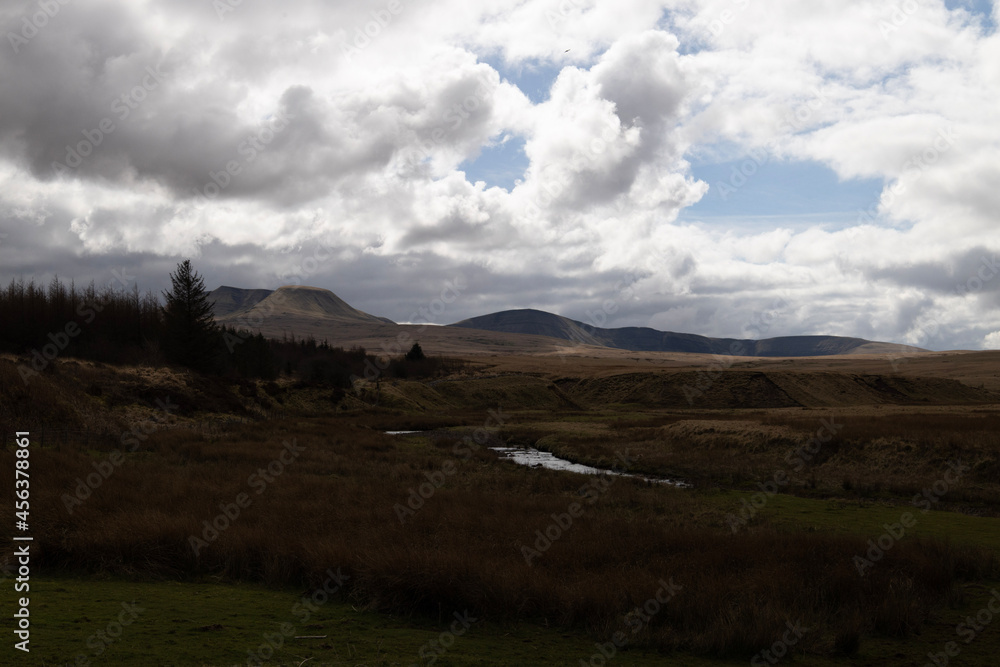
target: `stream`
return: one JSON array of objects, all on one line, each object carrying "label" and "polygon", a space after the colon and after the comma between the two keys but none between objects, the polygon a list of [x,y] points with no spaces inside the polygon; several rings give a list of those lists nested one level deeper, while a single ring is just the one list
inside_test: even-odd
[{"label": "stream", "polygon": [[[535,468],[539,467],[547,469],[590,475],[609,475],[635,478],[657,484],[663,484],[685,488],[691,486],[683,481],[653,477],[643,475],[598,468],[576,463],[557,457],[551,453],[530,448],[504,447],[490,447],[490,449],[498,453],[500,458],[517,464]],[[420,433],[423,431],[384,431],[388,435],[404,435]]]},{"label": "stream", "polygon": [[662,478],[650,477],[643,475],[598,468],[576,463],[557,457],[551,453],[537,450],[533,448],[490,447],[499,454],[501,459],[509,460],[517,464],[534,468],[541,467],[546,469],[563,471],[589,475],[609,475],[635,478],[653,483],[684,487],[690,486],[686,483],[681,481]]},{"label": "stream", "polygon": [[[544,468],[548,470],[561,470],[565,472],[574,472],[580,475],[613,475],[617,477],[631,477],[655,484],[663,484],[685,488],[692,485],[675,479],[665,479],[661,477],[648,477],[644,475],[592,467],[560,458],[551,452],[543,452],[531,447],[526,449],[522,447],[489,447],[499,455],[501,459],[532,468]],[[423,431],[382,431],[387,435],[410,435],[416,433],[423,433]]]}]

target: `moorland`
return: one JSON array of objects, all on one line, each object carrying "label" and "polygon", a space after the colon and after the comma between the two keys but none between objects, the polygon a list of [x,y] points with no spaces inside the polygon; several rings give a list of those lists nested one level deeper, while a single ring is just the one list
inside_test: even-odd
[{"label": "moorland", "polygon": [[[430,377],[356,379],[348,390],[288,374],[269,381],[207,377],[176,367],[58,359],[29,383],[22,382],[14,354],[0,360],[5,470],[14,466],[13,431],[32,432],[32,531],[35,541],[37,664],[257,664],[483,664],[602,664],[612,652],[615,664],[771,664],[780,657],[796,664],[923,664],[955,642],[962,664],[991,664],[1000,626],[968,626],[1000,584],[1000,353],[932,353],[892,360],[883,355],[725,360],[703,355],[605,352],[582,346],[536,355],[464,354]],[[515,465],[491,449],[495,446],[537,448],[571,461],[640,476],[590,476]],[[105,634],[125,602],[145,610],[115,638]],[[0,523],[10,538],[14,508],[5,504]]]}]

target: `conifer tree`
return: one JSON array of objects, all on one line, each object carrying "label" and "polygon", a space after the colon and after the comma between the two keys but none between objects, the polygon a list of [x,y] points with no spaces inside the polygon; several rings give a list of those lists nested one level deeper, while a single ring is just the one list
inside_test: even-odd
[{"label": "conifer tree", "polygon": [[406,353],[405,358],[408,361],[418,361],[426,359],[424,352],[418,342],[415,342],[410,351]]},{"label": "conifer tree", "polygon": [[164,350],[169,361],[203,372],[216,370],[220,344],[219,330],[214,320],[213,307],[209,302],[203,279],[192,267],[189,259],[177,265],[177,272],[170,274],[172,289],[164,293],[166,304],[163,309],[165,330]]}]

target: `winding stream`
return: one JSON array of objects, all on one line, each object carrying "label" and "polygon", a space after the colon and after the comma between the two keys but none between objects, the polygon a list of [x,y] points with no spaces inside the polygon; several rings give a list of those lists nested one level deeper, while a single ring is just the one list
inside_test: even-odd
[{"label": "winding stream", "polygon": [[[562,459],[549,452],[542,451],[532,448],[524,448],[499,446],[489,448],[498,453],[499,458],[518,464],[534,468],[542,468],[588,475],[605,475],[637,478],[651,483],[668,485],[685,488],[691,485],[679,480],[667,479],[592,467]],[[421,433],[423,431],[384,431],[388,435],[405,435]]]},{"label": "winding stream", "polygon": [[691,485],[681,481],[661,478],[649,477],[643,475],[598,468],[576,463],[557,457],[551,453],[537,450],[533,448],[490,447],[499,454],[500,458],[512,461],[520,465],[591,475],[609,475],[635,478],[658,484],[663,484],[681,487],[687,487]]}]

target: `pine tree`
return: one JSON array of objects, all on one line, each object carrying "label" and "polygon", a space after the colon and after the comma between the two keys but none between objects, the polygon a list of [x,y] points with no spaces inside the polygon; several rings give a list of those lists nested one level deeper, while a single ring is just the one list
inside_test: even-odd
[{"label": "pine tree", "polygon": [[421,347],[418,342],[415,342],[408,353],[406,353],[405,358],[408,361],[418,361],[422,360],[426,358],[424,353]]},{"label": "pine tree", "polygon": [[177,265],[177,271],[170,275],[172,286],[171,291],[163,293],[166,299],[166,304],[163,309],[165,329],[164,350],[169,361],[203,372],[209,372],[216,369],[220,343],[219,330],[214,320],[213,308],[207,297],[204,281],[192,267],[189,259]]}]

